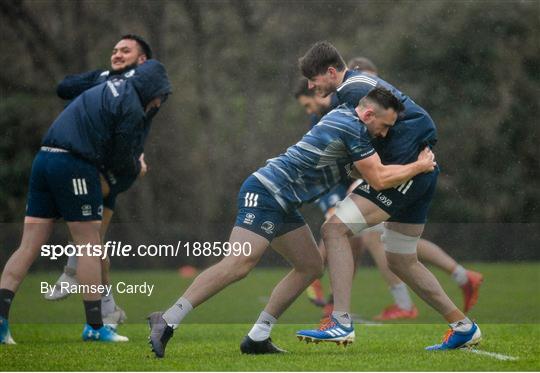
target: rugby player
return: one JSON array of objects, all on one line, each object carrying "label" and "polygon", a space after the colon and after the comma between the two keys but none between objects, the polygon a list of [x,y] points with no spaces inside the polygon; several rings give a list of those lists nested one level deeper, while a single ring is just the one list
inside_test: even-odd
[{"label": "rugby player", "polygon": [[[53,123],[45,135],[40,150],[34,160],[29,185],[28,199],[21,244],[6,263],[0,279],[0,343],[14,343],[10,333],[8,322],[9,311],[16,291],[26,275],[29,268],[50,236],[56,218],[62,217],[66,222],[75,244],[95,247],[101,244],[100,229],[102,217],[103,201],[99,171],[106,166],[117,175],[139,175],[141,168],[138,152],[142,146],[142,142],[149,130],[145,115],[150,114],[165,100],[171,89],[165,68],[157,60],[150,60],[127,73],[131,78],[113,82],[107,81],[85,91],[66,107]],[[94,291],[83,291],[86,324],[81,337],[86,341],[123,342],[129,338],[118,335],[113,328],[103,324],[101,309],[101,293]],[[83,256],[78,258],[77,277],[81,284],[96,287],[102,284],[101,271],[101,259],[82,249]]]},{"label": "rugby player", "polygon": [[[365,157],[365,140],[360,136],[363,126],[355,115],[354,109],[344,106],[331,111],[296,144],[288,148],[285,154],[268,160],[266,165],[255,172],[244,181],[237,198],[238,212],[235,225],[228,241],[231,246],[250,247],[250,252],[226,256],[221,261],[200,274],[177,301],[165,312],[154,312],[149,316],[150,342],[157,357],[163,357],[166,346],[176,328],[193,308],[201,304],[232,283],[245,277],[254,267],[269,245],[287,259],[293,268],[275,287],[265,308],[248,334],[242,342],[240,348],[243,353],[254,354],[279,353],[284,351],[272,343],[270,336],[271,329],[281,315],[314,279],[322,275],[323,263],[313,236],[298,209],[302,204],[311,202],[326,193],[346,176],[346,165]],[[379,170],[389,185],[396,186],[416,175],[434,170],[435,165],[433,153],[427,149],[406,165],[380,165]],[[380,95],[379,90],[375,90],[367,96],[394,115],[384,119],[393,124],[401,107],[400,103],[386,90],[386,95]],[[377,115],[368,120],[379,120]]]},{"label": "rugby player", "polygon": [[[381,311],[374,319],[380,321],[403,319],[415,319],[418,315],[418,311],[412,300],[405,284],[393,273],[388,269],[383,245],[380,239],[383,229],[382,224],[362,232],[362,240],[355,236],[350,239],[355,261],[354,268],[358,267],[358,258],[363,246],[369,251],[383,278],[387,283],[394,302]],[[448,273],[461,289],[463,297],[463,310],[466,314],[478,301],[479,289],[484,277],[480,273],[466,269],[446,253],[442,248],[431,242],[421,238],[418,242],[418,257],[423,262],[428,262]],[[313,121],[320,118],[332,109],[338,105],[336,93],[323,97],[315,94],[313,90],[308,89],[308,80],[304,78],[299,81],[295,94],[296,99]],[[348,193],[349,182],[345,181],[330,192],[316,201],[325,214],[325,221],[333,214],[333,208],[337,202],[343,200]],[[332,295],[325,301],[320,280],[316,280],[308,289],[308,296],[315,305],[324,307],[324,317],[333,311],[333,300]],[[356,57],[347,63],[349,69],[377,76],[377,69],[372,61],[364,57]],[[320,243],[320,248],[324,247]]]},{"label": "rugby player", "polygon": [[[150,46],[142,37],[132,34],[127,34],[122,36],[113,48],[110,60],[111,70],[96,70],[80,74],[66,76],[59,84],[57,88],[57,95],[64,100],[72,100],[88,89],[108,80],[114,82],[120,79],[124,79],[124,73],[130,70],[152,58],[152,51]],[[101,172],[103,195],[103,214],[100,233],[103,242],[114,212],[116,199],[119,194],[129,189],[135,181],[136,177],[130,176],[116,175],[110,170],[105,169]],[[58,279],[52,292],[48,292],[43,296],[48,300],[60,300],[69,296],[69,287],[61,287],[60,283],[78,284],[76,277],[77,261],[77,256],[73,255],[69,257],[62,273]],[[123,309],[116,305],[113,293],[102,296],[102,314],[104,323],[114,327],[124,322],[127,317]],[[102,285],[110,285],[110,260],[108,256],[102,263]],[[142,152],[140,158],[141,167],[140,178],[146,174],[147,168]],[[151,115],[147,114],[145,120],[152,121]]]},{"label": "rugby player", "polygon": [[[347,69],[343,59],[335,47],[327,42],[317,42],[298,62],[303,75],[308,79],[308,87],[324,97],[336,92],[339,102],[348,107],[355,107],[361,101],[355,110],[360,120],[366,124],[367,130],[362,133],[365,145],[363,157],[354,164],[364,181],[341,202],[333,216],[323,224],[322,233],[327,252],[327,259],[334,296],[335,307],[329,322],[317,330],[300,330],[296,335],[301,339],[347,343],[354,341],[355,335],[350,313],[350,298],[354,270],[348,235],[358,234],[367,228],[386,221],[382,238],[385,247],[388,267],[425,301],[442,315],[451,326],[442,343],[426,348],[432,350],[452,349],[477,344],[481,338],[480,328],[459,310],[446,294],[432,273],[417,260],[417,245],[427,219],[428,210],[434,193],[439,170],[405,179],[397,185],[388,184],[377,172],[381,164],[405,164],[416,158],[421,149],[434,146],[437,140],[435,124],[427,112],[407,96],[385,81],[375,76]],[[379,112],[382,116],[381,108],[369,100],[369,92],[384,86],[398,97],[405,109],[400,117],[370,125],[366,122]]]}]

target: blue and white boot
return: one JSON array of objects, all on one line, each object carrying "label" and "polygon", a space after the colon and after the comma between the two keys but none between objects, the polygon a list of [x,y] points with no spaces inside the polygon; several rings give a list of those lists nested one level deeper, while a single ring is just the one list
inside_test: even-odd
[{"label": "blue and white boot", "polygon": [[3,317],[0,317],[0,344],[16,344],[12,337],[10,333],[8,320]]},{"label": "blue and white boot", "polygon": [[307,343],[333,342],[338,345],[342,344],[346,347],[348,345],[353,343],[355,339],[355,332],[352,324],[348,327],[345,326],[337,321],[334,317],[330,317],[327,322],[321,325],[319,329],[305,330],[301,330],[296,333],[297,338],[301,341],[305,341]]},{"label": "blue and white boot", "polygon": [[127,337],[117,334],[114,329],[107,325],[102,326],[101,328],[96,330],[86,323],[82,335],[82,339],[85,341],[113,342],[126,342],[130,340]]},{"label": "blue and white boot", "polygon": [[425,349],[430,351],[443,350],[447,350],[465,348],[469,348],[478,345],[482,337],[481,332],[477,324],[473,323],[471,328],[467,331],[463,331],[455,330],[451,328],[447,331],[443,339],[442,343],[426,347]]}]

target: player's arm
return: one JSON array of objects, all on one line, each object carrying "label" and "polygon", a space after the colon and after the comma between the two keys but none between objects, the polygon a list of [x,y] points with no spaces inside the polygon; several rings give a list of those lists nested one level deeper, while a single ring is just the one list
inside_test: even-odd
[{"label": "player's arm", "polygon": [[377,190],[384,190],[397,186],[419,174],[427,172],[433,171],[436,165],[433,154],[429,148],[425,148],[419,155],[417,161],[404,165],[383,165],[379,156],[376,152],[370,156],[354,162],[354,166],[358,169],[364,179],[368,182],[370,186]]},{"label": "player's arm", "polygon": [[105,70],[96,70],[88,72],[80,74],[68,75],[57,85],[57,94],[61,99],[68,100],[72,100],[88,89],[104,81],[108,75],[109,72]]}]

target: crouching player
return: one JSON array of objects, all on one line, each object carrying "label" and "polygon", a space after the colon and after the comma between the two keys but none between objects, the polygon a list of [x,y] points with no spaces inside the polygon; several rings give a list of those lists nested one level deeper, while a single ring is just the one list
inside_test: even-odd
[{"label": "crouching player", "polygon": [[[60,82],[57,88],[57,95],[64,100],[73,100],[86,90],[106,81],[113,83],[125,79],[132,74],[128,72],[152,58],[152,51],[150,46],[142,37],[132,34],[122,36],[113,48],[110,60],[111,70],[98,70],[67,76]],[[116,175],[109,169],[101,170],[102,174],[103,204],[103,216],[100,231],[103,242],[114,213],[116,199],[119,194],[129,189],[135,181],[138,175]],[[78,285],[76,277],[77,263],[77,256],[73,255],[69,257],[62,273],[57,280],[52,292],[48,292],[43,296],[48,300],[60,300],[69,296],[69,287],[63,287],[59,284],[66,283],[72,285]],[[123,323],[127,318],[124,310],[116,304],[113,293],[102,296],[102,314],[104,323],[113,326]],[[106,257],[102,262],[102,275],[103,285],[110,285],[110,258]],[[140,176],[144,176],[148,168],[141,153],[140,159],[141,167]],[[145,127],[149,128],[154,109],[151,114],[146,112],[145,119]]]},{"label": "crouching player", "polygon": [[[293,268],[275,287],[266,306],[253,327],[242,342],[240,348],[243,353],[254,354],[279,353],[284,351],[272,343],[270,336],[272,327],[283,313],[314,279],[322,275],[323,263],[313,236],[298,209],[304,203],[311,202],[327,192],[346,176],[345,165],[366,158],[366,137],[361,135],[364,127],[358,120],[353,109],[343,106],[331,111],[296,144],[288,148],[286,153],[267,161],[266,165],[255,172],[245,180],[238,195],[238,212],[236,222],[229,239],[229,243],[243,246],[248,244],[252,253],[238,256],[228,256],[199,275],[177,301],[165,312],[155,312],[149,316],[151,346],[157,357],[163,357],[166,346],[173,334],[174,330],[193,309],[232,283],[245,277],[254,267],[270,244],[292,264]],[[379,165],[389,184],[396,186],[416,175],[434,170],[433,154],[428,149],[419,155],[417,160],[407,165]],[[397,99],[389,100],[376,89],[367,98],[383,107],[381,111],[394,113],[388,123],[393,124],[401,107]]]},{"label": "crouching player", "polygon": [[[13,343],[8,324],[9,311],[16,291],[25,277],[30,266],[39,254],[41,246],[46,243],[53,228],[55,219],[61,217],[66,221],[75,244],[95,247],[101,244],[100,232],[103,204],[99,169],[113,165],[112,171],[119,175],[138,175],[141,167],[137,153],[140,148],[140,142],[149,129],[145,127],[145,114],[158,107],[170,92],[170,86],[165,69],[158,61],[151,60],[133,71],[133,76],[127,80],[102,83],[84,92],[65,108],[53,123],[44,137],[41,150],[35,157],[31,173],[27,208],[21,244],[5,265],[0,281],[0,343]],[[114,329],[103,324],[101,309],[101,294],[97,292],[85,292],[83,298],[87,321],[82,334],[83,341],[123,342],[129,339],[117,334]],[[100,258],[83,250],[77,268],[78,283],[96,288],[102,283]]]}]

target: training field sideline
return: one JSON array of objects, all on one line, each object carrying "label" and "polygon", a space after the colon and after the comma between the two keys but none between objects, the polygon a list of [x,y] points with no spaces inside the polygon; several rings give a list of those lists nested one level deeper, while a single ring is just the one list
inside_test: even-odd
[{"label": "training field sideline", "polygon": [[[319,320],[319,311],[302,296],[283,316],[273,332],[273,340],[291,353],[280,356],[242,356],[239,351],[239,343],[262,308],[273,286],[287,269],[257,269],[246,279],[232,286],[193,312],[175,334],[169,345],[165,359],[156,360],[146,344],[148,330],[143,318],[152,311],[166,308],[188,284],[190,280],[181,279],[175,271],[113,271],[113,282],[140,283],[146,281],[156,285],[153,296],[124,294],[117,296],[117,301],[128,313],[128,323],[119,328],[120,333],[131,338],[127,344],[84,343],[80,339],[83,322],[83,309],[79,296],[56,302],[47,302],[39,293],[40,281],[54,282],[58,273],[34,273],[25,280],[11,310],[12,334],[18,346],[0,346],[1,370],[296,370],[528,370],[540,370],[540,264],[469,264],[470,268],[481,271],[485,277],[478,305],[469,315],[480,323],[484,336],[479,353],[460,351],[437,353],[423,351],[423,347],[440,341],[446,327],[437,314],[414,297],[420,313],[417,323],[400,323],[378,326],[356,325],[357,342],[346,348],[332,344],[307,345],[297,341],[293,332]],[[390,302],[390,297],[378,272],[371,268],[360,268],[354,284],[353,311],[367,320]],[[444,273],[435,272],[453,299],[461,306],[461,292]]]}]

